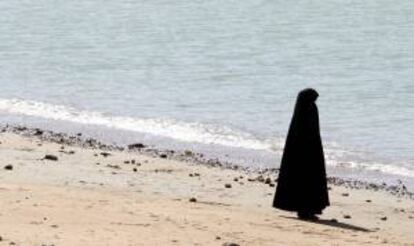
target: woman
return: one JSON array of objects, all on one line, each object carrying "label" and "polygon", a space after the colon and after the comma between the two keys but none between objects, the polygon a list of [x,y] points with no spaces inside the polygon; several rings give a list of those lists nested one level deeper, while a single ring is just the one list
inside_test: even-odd
[{"label": "woman", "polygon": [[276,192],[274,199],[273,206],[282,210],[293,211],[297,212],[300,219],[313,220],[319,219],[315,214],[321,214],[323,209],[329,205],[324,156],[320,134],[319,123],[318,110],[315,102],[319,94],[313,89],[309,88],[301,91],[298,95],[282,158]]}]

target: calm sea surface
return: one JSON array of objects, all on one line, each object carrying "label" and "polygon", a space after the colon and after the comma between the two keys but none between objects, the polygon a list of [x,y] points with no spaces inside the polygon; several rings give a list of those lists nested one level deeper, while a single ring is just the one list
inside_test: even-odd
[{"label": "calm sea surface", "polygon": [[58,1],[54,0],[23,1],[1,0],[0,5],[0,118],[1,124],[14,123],[55,125],[69,129],[91,128],[95,134],[122,142],[132,141],[139,137],[158,145],[168,143],[185,148],[203,149],[248,165],[265,166],[277,166],[297,94],[303,87],[315,87],[321,95],[318,101],[322,131],[329,166],[345,168],[354,173],[363,170],[383,175],[396,175],[405,180],[414,180],[414,0],[363,0],[303,0],[293,1],[179,0],[175,1],[159,0],[125,0],[109,1],[87,0]]}]

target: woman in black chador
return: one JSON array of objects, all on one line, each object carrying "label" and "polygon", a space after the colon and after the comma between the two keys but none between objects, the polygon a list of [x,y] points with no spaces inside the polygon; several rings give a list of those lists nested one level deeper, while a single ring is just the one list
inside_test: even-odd
[{"label": "woman in black chador", "polygon": [[274,199],[273,207],[289,211],[296,211],[299,218],[313,220],[318,219],[315,214],[321,214],[323,209],[329,205],[329,201],[326,176],[324,154],[320,135],[318,111],[315,102],[319,94],[313,89],[309,88],[301,91],[298,95],[295,108],[287,138],[282,159],[276,192]]}]

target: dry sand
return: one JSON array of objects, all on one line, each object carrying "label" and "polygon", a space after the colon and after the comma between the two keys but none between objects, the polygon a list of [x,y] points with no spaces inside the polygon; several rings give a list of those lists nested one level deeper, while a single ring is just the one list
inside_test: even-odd
[{"label": "dry sand", "polygon": [[[316,223],[297,220],[295,214],[273,209],[271,205],[275,188],[263,183],[247,181],[249,175],[241,171],[206,166],[160,158],[149,157],[142,154],[123,151],[112,151],[110,156],[104,157],[101,150],[67,146],[62,150],[62,145],[41,140],[35,137],[23,137],[16,134],[4,132],[0,134],[0,207],[0,245],[221,245],[232,242],[243,245],[414,245],[414,203],[412,199],[396,197],[382,191],[354,190],[334,185],[330,191],[331,205]],[[58,161],[42,160],[46,154],[57,155]],[[12,170],[4,169],[9,164],[13,166]],[[195,198],[197,202],[190,202],[189,198]],[[230,184],[232,188],[226,188],[225,184]]]}]

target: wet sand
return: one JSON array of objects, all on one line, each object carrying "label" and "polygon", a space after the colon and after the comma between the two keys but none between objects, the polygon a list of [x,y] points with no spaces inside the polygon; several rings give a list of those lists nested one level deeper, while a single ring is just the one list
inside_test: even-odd
[{"label": "wet sand", "polygon": [[126,148],[104,145],[94,140],[79,140],[77,136],[69,137],[58,135],[47,137],[43,131],[27,133],[27,128],[16,131],[3,130],[0,136],[0,153],[2,161],[0,167],[0,245],[224,245],[228,243],[243,245],[414,245],[414,201],[409,195],[375,187],[371,189],[356,189],[347,187],[346,183],[331,178],[330,190],[331,206],[326,209],[319,222],[307,222],[296,219],[295,214],[273,209],[271,205],[275,188],[276,172],[255,173],[236,168],[225,168],[212,160],[209,165],[201,164],[195,153],[188,152],[180,154],[153,150],[146,150],[139,145],[131,146],[132,152]]}]

